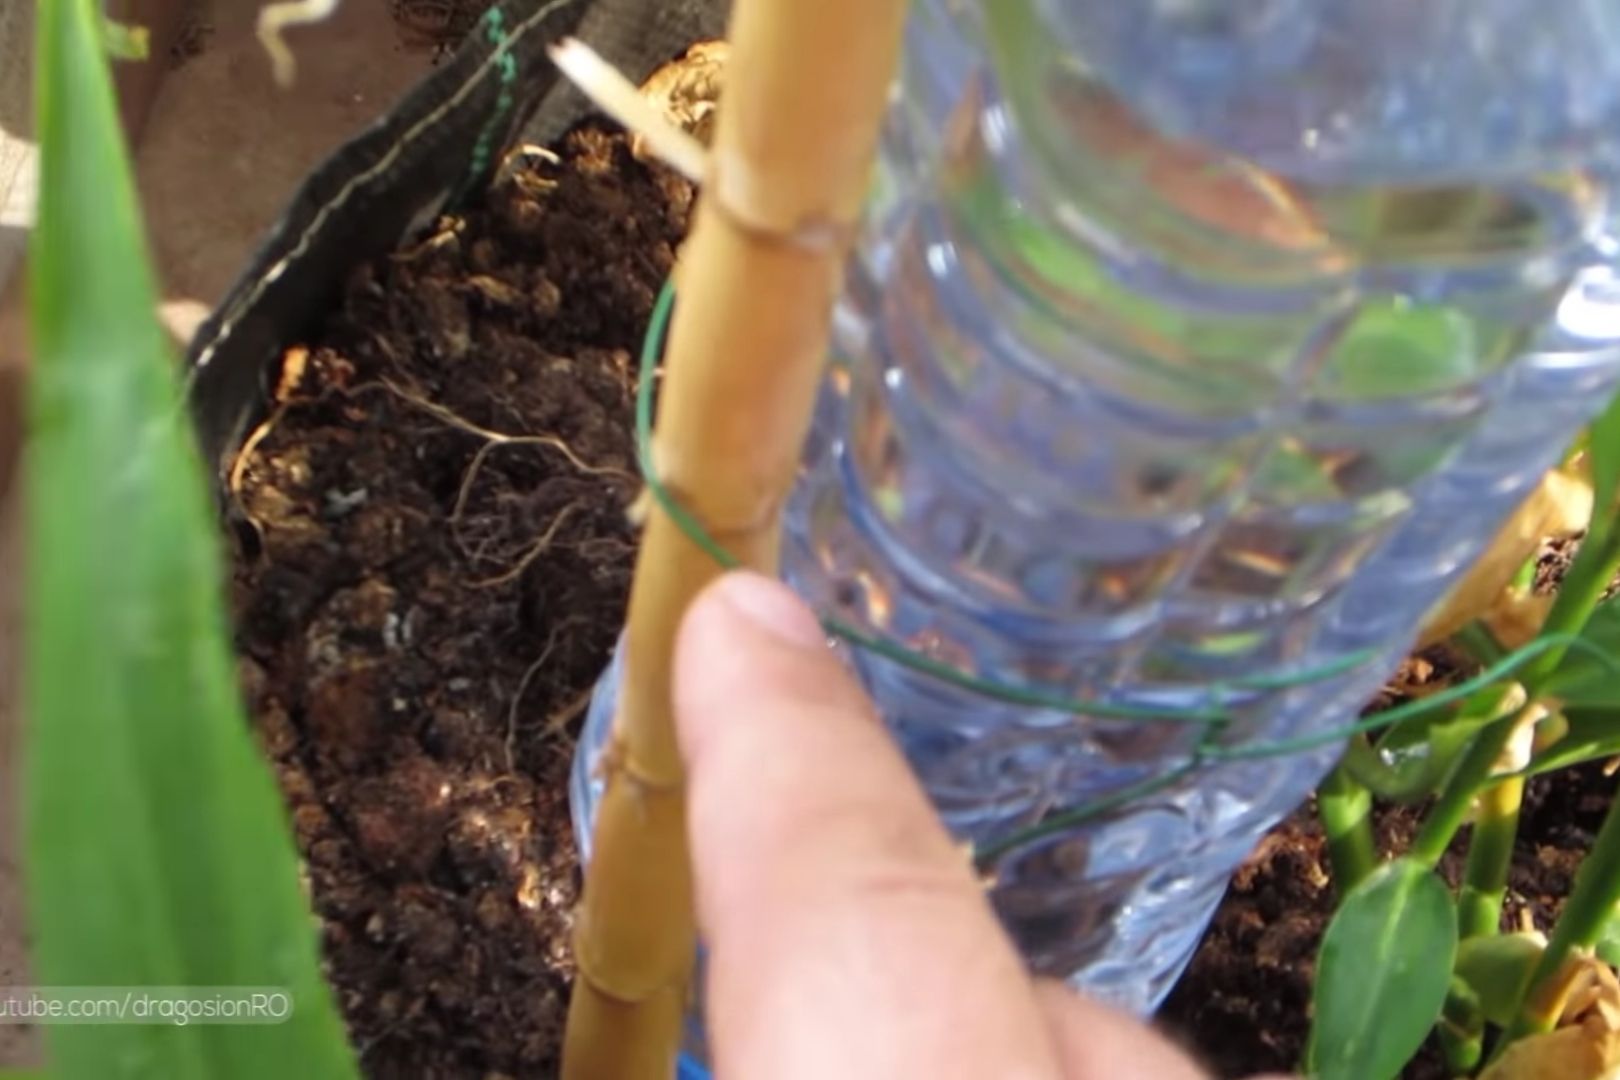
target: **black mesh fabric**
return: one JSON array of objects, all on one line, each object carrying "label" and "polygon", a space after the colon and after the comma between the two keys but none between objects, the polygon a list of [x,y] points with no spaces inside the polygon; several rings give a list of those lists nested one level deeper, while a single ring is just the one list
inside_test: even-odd
[{"label": "black mesh fabric", "polygon": [[[508,46],[515,61],[515,82],[504,85],[490,59],[492,46],[481,23],[448,61],[431,72],[370,128],[341,146],[309,174],[221,304],[197,332],[189,351],[189,396],[205,458],[222,468],[255,418],[264,412],[268,374],[284,349],[301,338],[331,306],[351,268],[392,249],[413,226],[459,191],[483,181],[519,130],[530,141],[549,142],[590,112],[590,104],[559,77],[546,54],[548,44],[574,33],[638,82],[694,41],[721,35],[729,6],[726,0],[504,0],[498,14],[513,35]],[[503,88],[510,93],[511,111],[503,114],[496,105]]]}]

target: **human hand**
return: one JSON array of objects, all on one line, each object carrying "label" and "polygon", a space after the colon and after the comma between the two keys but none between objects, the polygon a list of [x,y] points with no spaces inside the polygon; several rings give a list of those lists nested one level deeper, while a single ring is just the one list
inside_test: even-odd
[{"label": "human hand", "polygon": [[705,591],[687,616],[678,641],[674,690],[680,745],[688,767],[689,823],[700,927],[708,950],[706,1009],[714,1067],[720,1080],[912,1080],[1062,1078],[1069,1080],[1200,1080],[1206,1076],[1188,1057],[1137,1019],[1078,996],[1059,983],[1032,979],[995,918],[963,854],[950,840],[862,691],[829,650],[816,619],[785,586],[757,575],[732,572]]}]

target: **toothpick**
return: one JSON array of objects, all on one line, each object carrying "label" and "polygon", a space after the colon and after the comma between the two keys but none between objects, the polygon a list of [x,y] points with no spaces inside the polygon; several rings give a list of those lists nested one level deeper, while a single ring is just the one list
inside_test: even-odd
[{"label": "toothpick", "polygon": [[651,151],[694,183],[702,182],[706,170],[707,152],[698,140],[667,121],[630,80],[584,43],[570,36],[549,48],[549,55],[563,75],[581,89],[591,101],[628,130],[641,136]]}]

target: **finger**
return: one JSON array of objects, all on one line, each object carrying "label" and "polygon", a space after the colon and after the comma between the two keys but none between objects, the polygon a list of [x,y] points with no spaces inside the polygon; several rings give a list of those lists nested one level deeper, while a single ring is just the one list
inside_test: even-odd
[{"label": "finger", "polygon": [[1066,1077],[1084,1080],[1129,1076],[1165,1080],[1209,1080],[1208,1074],[1163,1036],[1133,1016],[1077,994],[1061,983],[1042,979],[1035,990],[1054,1037]]},{"label": "finger", "polygon": [[699,917],[709,954],[707,1007],[715,1065],[721,1078],[1035,1078],[1057,1077],[1056,1053],[1021,963],[991,913],[962,853],[953,847],[869,704],[829,649],[815,620],[781,584],[754,575],[732,574],[702,594],[685,621],[676,652],[675,701],[682,748],[688,765],[689,811]]}]

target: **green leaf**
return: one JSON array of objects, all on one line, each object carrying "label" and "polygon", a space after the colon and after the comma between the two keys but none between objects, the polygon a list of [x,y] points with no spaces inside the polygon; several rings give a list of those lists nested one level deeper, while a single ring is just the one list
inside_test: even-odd
[{"label": "green leaf", "polygon": [[1450,983],[1457,946],[1456,916],[1449,893],[1439,877],[1412,859],[1399,859],[1380,868],[1347,896],[1324,935],[1314,989],[1314,1019],[1308,1058],[1310,1074],[1320,1080],[1391,1080],[1411,1058],[1441,1014]]},{"label": "green leaf", "polygon": [[1595,946],[1595,952],[1600,959],[1612,966],[1620,966],[1620,909],[1610,913]]},{"label": "green leaf", "polygon": [[1466,982],[1454,974],[1448,992],[1441,1019],[1436,1029],[1437,1040],[1452,1076],[1470,1076],[1482,1058],[1485,1021],[1477,996]]},{"label": "green leaf", "polygon": [[[1545,638],[1584,633],[1595,612],[1603,606],[1602,595],[1620,570],[1620,548],[1615,527],[1615,498],[1620,486],[1620,395],[1616,395],[1586,433],[1593,488],[1593,508],[1587,531],[1574,560],[1566,572],[1541,631]],[[1538,696],[1548,691],[1549,679],[1572,658],[1573,649],[1561,645],[1542,654],[1521,672],[1521,680]]]},{"label": "green leaf", "polygon": [[1599,603],[1578,635],[1590,648],[1572,648],[1567,651],[1545,684],[1545,692],[1572,708],[1595,708],[1620,710],[1620,673],[1615,669],[1620,660],[1620,604],[1612,599]]},{"label": "green leaf", "polygon": [[1613,530],[1613,509],[1616,496],[1620,491],[1620,394],[1616,394],[1604,411],[1587,429],[1587,447],[1590,459],[1593,489],[1593,514],[1587,537],[1589,543],[1595,538],[1603,544]]},{"label": "green leaf", "polygon": [[1620,712],[1609,709],[1566,711],[1567,730],[1559,741],[1536,754],[1527,773],[1532,776],[1560,770],[1590,761],[1620,757]]},{"label": "green leaf", "polygon": [[1490,361],[1490,353],[1500,349],[1486,325],[1476,325],[1476,317],[1453,307],[1410,303],[1402,298],[1368,302],[1358,310],[1324,362],[1323,379],[1336,393],[1349,398],[1367,400],[1438,389],[1455,384]]},{"label": "green leaf", "polygon": [[1456,977],[1463,981],[1472,993],[1474,1003],[1483,1017],[1491,1023],[1504,1027],[1512,1022],[1519,1003],[1544,952],[1543,943],[1520,933],[1469,938],[1463,941],[1458,948],[1455,967]]},{"label": "green leaf", "polygon": [[211,995],[227,987],[284,988],[294,1001],[292,1015],[280,1024],[52,1025],[45,1029],[56,1080],[95,1080],[137,1076],[184,1080],[354,1077],[353,1057],[319,972],[314,921],[298,886],[298,866],[279,793],[249,729],[238,694],[222,599],[223,574],[212,502],[160,326],[94,0],[53,0],[37,8],[37,135],[40,141],[40,198],[29,263],[34,366],[30,383],[26,490],[29,553],[25,634],[25,874],[31,922],[33,974],[41,986],[189,988]]},{"label": "green leaf", "polygon": [[1524,701],[1522,691],[1510,683],[1484,687],[1452,710],[1441,708],[1421,711],[1390,727],[1373,746],[1363,737],[1351,741],[1344,759],[1347,772],[1381,798],[1409,803],[1434,795],[1482,729]]},{"label": "green leaf", "polygon": [[100,24],[103,44],[109,55],[116,59],[128,61],[144,61],[148,59],[150,50],[150,32],[148,27],[123,23],[102,15]]}]

